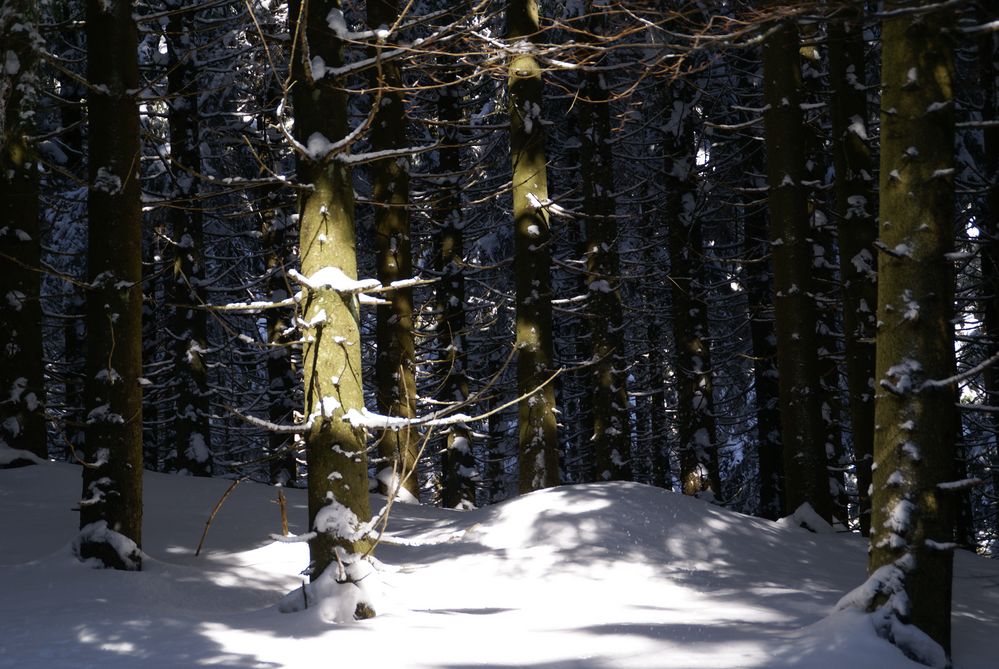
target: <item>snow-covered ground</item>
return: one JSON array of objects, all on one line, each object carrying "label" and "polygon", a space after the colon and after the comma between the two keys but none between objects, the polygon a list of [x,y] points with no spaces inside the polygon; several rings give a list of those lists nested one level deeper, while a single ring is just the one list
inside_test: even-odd
[{"label": "snow-covered ground", "polygon": [[[76,526],[81,471],[70,465],[47,463],[0,472],[0,668],[114,667],[171,669],[201,666],[239,668],[370,666],[392,668],[540,667],[545,669],[732,668],[888,669],[917,666],[874,635],[869,618],[854,612],[831,613],[835,602],[865,577],[865,542],[852,535],[818,534],[733,513],[694,499],[635,484],[614,483],[550,489],[485,509],[463,512],[404,504],[393,505],[389,531],[376,553],[382,562],[378,618],[339,626],[323,622],[317,608],[287,615],[277,611],[277,601],[301,584],[307,546],[272,542],[267,535],[280,529],[274,488],[244,482],[237,488],[216,517],[200,557],[193,556],[207,517],[230,482],[145,474],[144,572],[97,571],[75,561],[69,550]],[[956,559],[953,659],[959,669],[995,669],[999,624],[999,562],[960,553]],[[304,531],[305,499],[303,491],[287,490],[293,532]]]}]

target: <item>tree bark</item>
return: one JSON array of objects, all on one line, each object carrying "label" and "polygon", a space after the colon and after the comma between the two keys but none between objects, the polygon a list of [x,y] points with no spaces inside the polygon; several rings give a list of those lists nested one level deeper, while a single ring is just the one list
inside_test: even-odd
[{"label": "tree bark", "polygon": [[952,493],[937,487],[954,476],[956,383],[931,383],[954,375],[953,303],[954,279],[946,253],[952,249],[954,209],[954,55],[946,16],[937,12],[929,16],[900,15],[885,21],[883,31],[880,199],[880,257],[878,276],[878,307],[874,455],[870,572],[889,567],[904,593],[884,593],[874,603],[886,607],[890,626],[882,631],[909,655],[920,655],[897,631],[897,625],[913,624],[950,653],[950,636],[953,518]]},{"label": "tree bark", "polygon": [[[445,371],[438,398],[443,403],[464,403],[469,397],[465,304],[464,223],[461,211],[461,141],[458,128],[461,118],[461,92],[456,65],[446,64],[444,75],[444,85],[438,92],[437,108],[441,127],[440,134],[439,167],[442,189],[435,212],[435,219],[439,228],[435,268],[440,278],[436,299],[438,348]],[[444,508],[470,508],[476,504],[476,483],[479,477],[473,452],[472,429],[463,423],[447,427],[445,435],[446,443],[443,455],[441,501]]]},{"label": "tree bark", "polygon": [[34,113],[35,53],[36,41],[41,39],[35,30],[33,3],[15,0],[0,10],[0,35],[4,44],[6,67],[0,70],[0,210],[0,301],[0,397],[0,445],[29,452],[44,459],[48,455],[44,410],[45,402],[40,291],[41,287],[39,205],[39,170],[35,150],[28,137],[32,130],[30,120]]},{"label": "tree bark", "polygon": [[136,28],[130,2],[88,0],[86,14],[89,136],[88,263],[86,392],[87,396],[86,460],[80,518],[81,533],[77,547],[80,558],[99,558],[105,566],[123,569],[140,569],[140,553],[117,550],[107,531],[119,533],[141,547],[143,453],[142,449],[141,330],[142,302],[139,117],[136,96],[139,89]]},{"label": "tree bark", "polygon": [[510,0],[507,11],[507,37],[515,51],[509,62],[509,104],[516,277],[516,332],[518,395],[525,396],[519,403],[519,488],[522,493],[559,484],[559,476],[554,385],[545,382],[552,372],[553,354],[551,294],[551,232],[548,213],[543,205],[548,198],[544,127],[541,119],[542,88],[541,67],[533,54],[539,29],[538,6],[536,0]]},{"label": "tree bark", "polygon": [[[339,0],[290,1],[291,33],[295,38],[292,64],[292,96],[296,139],[309,150],[297,152],[297,175],[302,187],[299,204],[301,273],[312,282],[303,301],[303,355],[305,394],[305,414],[311,425],[304,438],[308,463],[308,494],[310,527],[317,535],[310,541],[311,577],[314,582],[328,568],[345,567],[337,576],[337,582],[353,582],[355,564],[372,548],[365,525],[370,519],[365,432],[343,420],[345,412],[363,409],[358,297],[353,293],[334,291],[332,279],[345,276],[349,281],[357,278],[353,190],[349,169],[326,151],[328,146],[347,135],[347,96],[342,83],[327,77],[318,78],[313,65],[319,57],[329,68],[343,65],[342,41],[328,26],[327,17],[341,10]],[[365,603],[355,610],[355,618],[370,617],[374,613]]]},{"label": "tree bark", "polygon": [[[168,209],[174,247],[171,295],[173,305],[170,326],[173,342],[175,385],[174,447],[177,453],[176,468],[197,476],[211,476],[212,470],[210,415],[210,392],[207,370],[207,312],[199,307],[206,302],[205,285],[203,208],[198,200],[201,168],[200,127],[198,96],[200,92],[195,61],[196,49],[188,24],[192,19],[191,13],[174,13],[170,17],[166,31],[168,53],[167,102],[175,203]],[[173,2],[170,7],[177,10],[181,4]]]},{"label": "tree bark", "polygon": [[697,212],[698,197],[695,169],[696,144],[695,95],[692,88],[679,81],[673,81],[664,105],[667,118],[664,140],[665,152],[665,212],[670,260],[670,277],[677,384],[680,479],[682,492],[689,495],[707,492],[721,498],[721,485],[717,453],[717,434],[714,412],[713,383],[708,326],[707,300],[704,294],[702,224]]},{"label": "tree bark", "polygon": [[[986,190],[978,223],[982,238],[981,265],[984,298],[981,304],[983,327],[986,337],[986,358],[999,354],[999,125],[993,125],[984,129],[983,171]],[[984,95],[982,120],[996,123],[999,119],[999,33],[987,32],[978,42],[980,84]],[[993,418],[991,422],[993,430],[989,459],[991,466],[991,491],[994,498],[999,496],[999,428]],[[992,366],[984,371],[983,379],[987,405],[999,405],[999,368]],[[982,22],[995,21],[999,16],[999,9],[991,2],[988,11],[982,11],[979,16]],[[992,513],[992,535],[999,538],[999,513]],[[962,500],[962,508],[969,506]]]},{"label": "tree bark", "polygon": [[785,475],[785,512],[789,514],[802,504],[808,502],[822,518],[831,519],[831,508],[825,452],[822,439],[816,335],[816,315],[812,284],[812,254],[807,206],[802,181],[804,170],[804,131],[801,108],[798,29],[793,22],[784,22],[768,39],[763,48],[766,140],[774,274],[775,306],[783,455]]},{"label": "tree bark", "polygon": [[[624,331],[622,313],[620,264],[618,252],[618,229],[614,196],[614,168],[611,148],[610,113],[610,97],[602,74],[588,70],[583,76],[583,87],[581,99],[581,139],[582,179],[586,237],[587,318],[590,343],[592,433],[589,440],[594,452],[596,480],[630,480],[632,473],[630,446],[631,433],[630,407],[627,395]],[[602,35],[606,30],[605,12],[588,2],[588,30],[593,35]]]},{"label": "tree bark", "polygon": [[[390,304],[377,306],[376,327],[377,349],[375,371],[379,411],[385,415],[412,418],[416,416],[415,346],[414,342],[412,288],[393,290],[385,298]],[[407,160],[396,156],[377,160],[372,163],[372,193],[378,277],[383,286],[412,277],[412,258],[409,213],[409,177]],[[406,117],[402,89],[402,73],[398,60],[380,61],[373,74],[377,106],[372,123],[371,144],[374,152],[403,148],[406,143]],[[419,498],[419,479],[416,471],[420,437],[418,429],[409,427],[382,430],[378,437],[379,451],[382,461],[378,475],[379,491],[388,495],[398,484],[414,497]],[[367,4],[367,20],[371,29],[390,29],[399,19],[398,0],[370,0]],[[380,45],[373,48],[376,58],[382,49]]]},{"label": "tree bark", "polygon": [[842,309],[853,455],[858,492],[858,510],[861,535],[868,536],[870,532],[870,493],[874,424],[874,385],[877,294],[877,251],[874,245],[877,235],[877,226],[874,216],[873,168],[867,133],[868,120],[866,87],[864,81],[864,57],[863,26],[857,14],[853,14],[829,25],[829,56],[832,85],[831,106],[836,205],[842,289]]}]

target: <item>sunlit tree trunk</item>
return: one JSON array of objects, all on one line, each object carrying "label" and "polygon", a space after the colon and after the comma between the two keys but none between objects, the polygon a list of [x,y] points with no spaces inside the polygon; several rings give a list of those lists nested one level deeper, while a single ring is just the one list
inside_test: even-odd
[{"label": "sunlit tree trunk", "polygon": [[120,549],[112,531],[141,546],[142,462],[141,318],[142,302],[139,115],[136,97],[138,93],[137,32],[130,2],[89,0],[86,12],[89,140],[88,261],[86,393],[87,405],[86,450],[77,552],[81,558],[98,558],[105,566],[123,569],[140,569],[142,559],[137,551]]},{"label": "sunlit tree trunk", "polygon": [[40,291],[41,286],[39,208],[39,170],[34,148],[28,138],[32,128],[30,121],[34,113],[35,51],[39,37],[34,28],[34,3],[16,0],[0,8],[0,38],[3,42],[5,68],[0,69],[0,220],[0,399],[0,445],[30,452],[42,458],[47,457],[46,428],[44,414],[45,393],[44,389]]},{"label": "sunlit tree trunk", "polygon": [[[365,432],[343,420],[345,412],[363,409],[358,295],[333,288],[338,283],[353,281],[357,277],[353,191],[349,169],[328,152],[332,144],[347,135],[347,96],[341,83],[329,77],[317,78],[316,57],[332,68],[343,64],[342,42],[328,26],[328,16],[341,10],[338,0],[290,1],[291,34],[295,36],[291,92],[295,121],[295,138],[308,149],[297,153],[297,178],[302,185],[299,204],[301,273],[310,281],[302,304],[305,413],[312,426],[305,434],[310,528],[317,534],[309,543],[313,581],[328,568],[337,569],[337,582],[353,582],[357,574],[353,567],[372,546],[363,524],[370,520]],[[356,618],[370,617],[374,613],[367,604],[359,604],[354,614]]]},{"label": "sunlit tree trunk", "polygon": [[548,199],[544,128],[541,115],[542,93],[541,68],[534,54],[537,35],[539,31],[538,6],[536,0],[510,0],[507,10],[507,36],[513,50],[509,65],[509,102],[516,278],[516,336],[518,380],[518,394],[528,396],[519,401],[519,488],[521,492],[557,485],[559,478],[554,386],[546,381],[552,372],[553,355],[550,264],[551,260],[551,232],[548,213],[543,205]]},{"label": "sunlit tree trunk", "polygon": [[928,16],[899,15],[884,21],[883,36],[879,242],[878,305],[874,454],[870,571],[875,576],[889,570],[888,582],[873,603],[884,611],[882,632],[908,654],[930,663],[902,626],[911,624],[934,639],[949,655],[952,581],[953,493],[938,486],[953,479],[954,463],[956,383],[938,383],[954,374],[953,273],[947,255],[953,244],[954,195],[954,55],[946,15],[937,12]]},{"label": "sunlit tree trunk", "polygon": [[781,415],[781,426],[785,481],[785,511],[789,513],[807,501],[822,518],[832,518],[824,443],[822,439],[816,335],[816,313],[812,287],[812,252],[807,206],[802,181],[804,174],[804,129],[800,104],[801,74],[797,26],[791,22],[786,22],[768,37],[763,49],[766,141],[774,276],[775,308]]}]

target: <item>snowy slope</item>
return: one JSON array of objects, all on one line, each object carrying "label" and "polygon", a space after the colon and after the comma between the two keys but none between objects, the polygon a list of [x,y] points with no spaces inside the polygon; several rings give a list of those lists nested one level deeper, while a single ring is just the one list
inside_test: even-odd
[{"label": "snowy slope", "polygon": [[[293,614],[278,613],[276,601],[299,585],[307,557],[305,545],[273,543],[266,537],[280,526],[273,488],[247,483],[238,486],[215,520],[200,558],[193,555],[207,516],[229,482],[146,473],[145,550],[148,555],[143,573],[97,572],[74,561],[68,547],[76,526],[80,473],[77,467],[52,463],[0,472],[0,668],[137,667],[156,669],[197,666],[270,668],[356,665],[396,668],[542,667],[546,669],[711,668],[784,667],[870,669],[917,667],[875,636],[866,617],[848,612],[828,617],[835,600],[864,579],[865,545],[858,537],[816,534],[732,513],[697,500],[635,484],[616,483],[550,489],[486,509],[464,512],[395,504],[389,531],[377,554],[386,567],[379,575],[382,594],[377,619],[344,625],[324,623],[316,609]],[[960,553],[955,588],[955,665],[962,669],[996,669],[993,641],[999,629],[999,563]],[[305,499],[302,491],[288,490],[293,531],[303,531]]]}]

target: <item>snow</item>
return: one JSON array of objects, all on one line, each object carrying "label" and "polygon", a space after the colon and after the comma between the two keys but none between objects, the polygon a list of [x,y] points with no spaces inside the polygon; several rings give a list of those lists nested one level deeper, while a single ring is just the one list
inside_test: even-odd
[{"label": "snow", "polygon": [[13,465],[29,464],[30,463],[40,464],[42,460],[32,453],[28,451],[11,448],[0,440],[0,467],[7,467]]},{"label": "snow", "polygon": [[20,62],[16,53],[11,50],[6,50],[4,58],[3,72],[9,76],[16,75],[20,70]]},{"label": "snow", "polygon": [[[322,56],[316,55],[310,60],[311,75],[314,80],[319,80],[325,77],[327,69],[325,61]],[[310,135],[310,142],[312,138]]]},{"label": "snow", "polygon": [[780,519],[775,523],[779,526],[789,528],[802,528],[818,534],[829,534],[835,532],[834,528],[817,513],[808,502],[802,504],[789,516]]},{"label": "snow", "polygon": [[867,132],[865,123],[863,118],[858,115],[853,115],[850,120],[850,124],[846,131],[852,133],[860,139],[865,141],[869,139]]},{"label": "snow", "polygon": [[[473,512],[394,504],[388,530],[374,553],[382,563],[344,563],[359,585],[337,584],[332,573],[302,593],[308,545],[270,541],[268,534],[281,528],[274,488],[245,482],[234,490],[211,525],[200,558],[193,555],[208,515],[231,481],[146,473],[142,572],[96,571],[74,559],[70,545],[77,533],[80,467],[62,463],[0,470],[0,621],[0,667],[51,669],[86,667],[166,669],[182,666],[298,668],[328,657],[345,666],[366,662],[407,669],[522,666],[592,669],[688,669],[709,666],[713,669],[916,669],[920,667],[876,635],[877,618],[846,602],[835,608],[842,595],[865,583],[866,542],[850,534],[819,534],[737,514],[695,499],[632,483],[607,483],[547,489]],[[999,563],[955,551],[954,664],[957,669],[994,668],[994,637],[999,625]],[[306,500],[303,490],[285,488],[292,532],[305,532]],[[355,601],[373,601],[378,616],[361,622],[331,623],[352,618]],[[896,619],[892,632],[905,634]],[[385,498],[372,496],[376,510]]]},{"label": "snow", "polygon": [[327,16],[327,23],[332,32],[340,39],[345,39],[348,34],[348,30],[343,12],[340,8],[332,8]]},{"label": "snow", "polygon": [[[314,132],[308,138],[306,142],[306,153],[315,160],[321,160],[327,156],[333,149],[333,143],[325,137],[322,133]],[[325,65],[323,71],[325,72]]]},{"label": "snow", "polygon": [[329,288],[339,293],[356,293],[368,290],[380,288],[381,284],[375,279],[355,280],[346,275],[340,268],[332,266],[325,266],[315,271],[311,276],[306,277],[294,270],[289,270],[289,276],[298,282],[312,289]]},{"label": "snow", "polygon": [[403,487],[403,483],[398,474],[392,467],[385,467],[376,474],[376,478],[394,498],[394,503],[419,504],[419,499],[412,494],[409,490]]},{"label": "snow", "polygon": [[98,169],[93,186],[94,189],[113,195],[120,193],[122,188],[122,180],[107,167],[102,166]]}]

